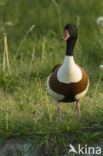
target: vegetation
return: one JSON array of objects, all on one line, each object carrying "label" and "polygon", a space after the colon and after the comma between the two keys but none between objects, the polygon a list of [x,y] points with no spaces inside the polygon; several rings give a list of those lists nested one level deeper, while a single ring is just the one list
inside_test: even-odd
[{"label": "vegetation", "polygon": [[[68,0],[63,1],[57,0],[43,1],[37,0],[31,0],[27,1],[23,0],[15,0],[11,1],[7,0],[0,0],[0,135],[6,139],[13,136],[21,136],[28,135],[34,142],[40,142],[39,149],[42,145],[45,155],[59,155],[67,153],[69,144],[75,144],[80,143],[83,145],[92,143],[96,140],[103,140],[103,79],[102,70],[99,69],[99,65],[103,63],[103,35],[96,23],[96,17],[103,15],[103,0]],[[87,95],[81,100],[81,120],[77,122],[76,118],[75,103],[66,104],[62,102],[61,106],[63,122],[59,122],[57,116],[57,107],[55,101],[47,95],[46,84],[46,80],[52,69],[57,63],[62,63],[65,55],[65,42],[60,40],[60,39],[63,34],[64,25],[71,22],[76,24],[79,29],[79,37],[75,49],[74,58],[75,56],[75,61],[82,65],[89,75],[90,85]]]}]

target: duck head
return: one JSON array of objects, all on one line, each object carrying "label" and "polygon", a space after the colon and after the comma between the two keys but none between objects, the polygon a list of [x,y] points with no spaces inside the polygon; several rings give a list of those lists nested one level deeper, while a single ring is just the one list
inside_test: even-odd
[{"label": "duck head", "polygon": [[63,40],[68,40],[70,38],[77,38],[78,36],[78,30],[75,24],[67,24],[64,28],[64,37],[60,38]]},{"label": "duck head", "polygon": [[75,24],[67,24],[64,28],[64,37],[60,38],[63,40],[67,41],[66,45],[67,43],[66,54],[67,55],[73,56],[71,55],[73,55],[73,51],[75,44],[76,41],[78,36],[78,30]]}]

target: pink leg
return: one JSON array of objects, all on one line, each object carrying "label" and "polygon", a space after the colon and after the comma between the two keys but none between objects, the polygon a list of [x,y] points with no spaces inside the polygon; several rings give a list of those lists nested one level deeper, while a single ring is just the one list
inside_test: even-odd
[{"label": "pink leg", "polygon": [[77,111],[77,119],[80,119],[80,104],[79,99],[76,103]]},{"label": "pink leg", "polygon": [[61,113],[60,104],[58,104],[57,109],[60,122],[61,121],[62,121],[61,117]]}]

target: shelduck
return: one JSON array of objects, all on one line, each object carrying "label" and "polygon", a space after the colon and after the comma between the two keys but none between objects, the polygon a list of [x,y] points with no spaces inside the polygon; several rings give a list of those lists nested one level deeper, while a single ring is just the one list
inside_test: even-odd
[{"label": "shelduck", "polygon": [[86,93],[88,89],[89,84],[89,80],[87,74],[84,70],[79,64],[75,63],[73,55],[74,48],[78,35],[78,30],[75,24],[67,24],[64,29],[64,37],[61,39],[66,41],[66,54],[64,59],[63,64],[59,64],[54,67],[51,74],[49,76],[47,80],[47,87],[48,93],[54,100],[58,102],[58,104],[57,108],[60,120],[61,120],[61,117],[60,102],[65,102],[67,103],[76,101],[77,115],[78,120],[80,117],[80,100]]}]

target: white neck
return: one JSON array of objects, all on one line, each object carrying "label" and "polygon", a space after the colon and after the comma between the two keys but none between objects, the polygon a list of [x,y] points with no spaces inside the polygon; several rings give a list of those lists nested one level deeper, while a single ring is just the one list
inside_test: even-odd
[{"label": "white neck", "polygon": [[72,56],[68,56],[66,55],[63,62],[63,66],[65,63],[68,67],[69,68],[75,64],[74,59],[74,57]]},{"label": "white neck", "polygon": [[67,83],[76,82],[80,81],[82,77],[82,73],[78,66],[75,64],[73,56],[65,56],[64,61],[62,65],[58,71],[57,76],[57,77],[60,82]]}]

